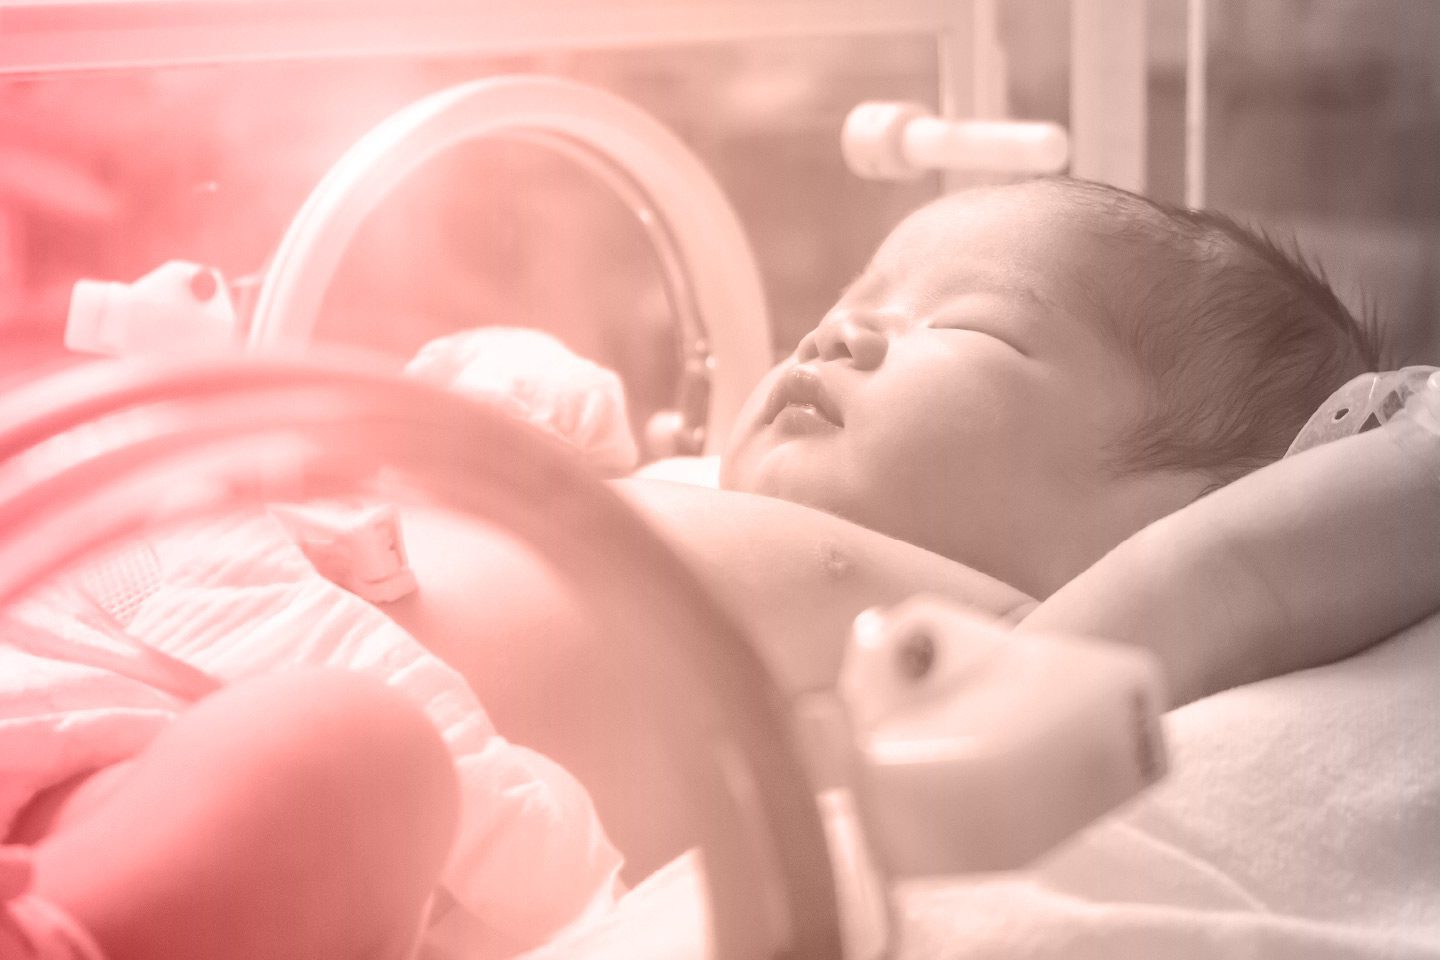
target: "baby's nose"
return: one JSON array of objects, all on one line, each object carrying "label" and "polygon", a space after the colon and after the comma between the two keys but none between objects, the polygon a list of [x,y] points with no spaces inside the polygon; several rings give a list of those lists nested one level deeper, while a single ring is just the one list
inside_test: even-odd
[{"label": "baby's nose", "polygon": [[824,361],[835,360],[849,360],[858,370],[872,370],[878,368],[884,360],[888,343],[887,337],[879,326],[849,312],[833,311],[818,326],[801,340],[796,352],[797,359],[801,362],[817,359]]}]

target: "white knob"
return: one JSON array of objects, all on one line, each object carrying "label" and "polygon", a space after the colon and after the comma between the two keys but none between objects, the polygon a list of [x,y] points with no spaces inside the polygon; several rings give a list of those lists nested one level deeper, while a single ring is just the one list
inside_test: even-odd
[{"label": "white knob", "polygon": [[837,688],[858,754],[857,787],[867,831],[892,877],[920,877],[1018,868],[1160,778],[1166,765],[1158,713],[1165,700],[1155,659],[1135,648],[1076,637],[1018,633],[943,601],[917,597],[888,610],[869,611],[857,618],[845,652]]},{"label": "white knob", "polygon": [[236,314],[224,282],[214,269],[185,261],[169,261],[132,284],[81,279],[73,286],[64,338],[66,347],[73,351],[112,355],[171,354],[181,350],[218,349],[236,343]]},{"label": "white knob", "polygon": [[951,120],[936,117],[922,104],[907,102],[865,102],[852,109],[842,130],[842,153],[851,171],[868,179],[914,179],[931,170],[972,171],[1042,175],[1064,171],[1069,161],[1069,141],[1067,131],[1055,123],[1026,121]]},{"label": "white knob", "polygon": [[1440,371],[1435,371],[1427,380],[1425,385],[1419,392],[1416,420],[1434,434],[1440,435]]}]

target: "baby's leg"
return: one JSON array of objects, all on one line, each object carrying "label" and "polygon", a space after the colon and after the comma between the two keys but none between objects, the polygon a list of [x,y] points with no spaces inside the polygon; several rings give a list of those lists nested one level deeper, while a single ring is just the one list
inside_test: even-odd
[{"label": "baby's leg", "polygon": [[446,856],[456,816],[457,792],[452,763],[436,730],[420,712],[378,683],[338,671],[300,671],[258,678],[220,691],[184,714],[124,770],[89,780],[46,815],[35,850],[35,893],[65,909],[90,931],[112,960],[166,957],[261,958],[403,958]]}]

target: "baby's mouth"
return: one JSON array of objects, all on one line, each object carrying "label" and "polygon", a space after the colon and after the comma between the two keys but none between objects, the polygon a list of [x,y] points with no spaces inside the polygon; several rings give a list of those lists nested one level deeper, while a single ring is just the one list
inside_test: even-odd
[{"label": "baby's mouth", "polygon": [[777,381],[768,399],[765,416],[765,423],[773,423],[782,412],[792,407],[811,412],[834,426],[843,426],[843,417],[825,387],[819,372],[813,366],[797,365],[788,369]]}]

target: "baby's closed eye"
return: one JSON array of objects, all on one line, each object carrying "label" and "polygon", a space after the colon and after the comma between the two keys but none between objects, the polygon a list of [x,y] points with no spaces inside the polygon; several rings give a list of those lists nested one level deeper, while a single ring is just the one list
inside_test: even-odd
[{"label": "baby's closed eye", "polygon": [[944,334],[966,334],[983,336],[996,341],[1025,356],[1031,355],[1013,340],[1011,336],[986,327],[973,321],[942,318],[925,324],[928,328]]}]

